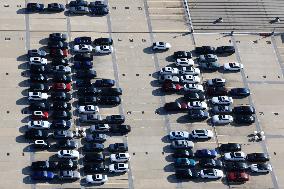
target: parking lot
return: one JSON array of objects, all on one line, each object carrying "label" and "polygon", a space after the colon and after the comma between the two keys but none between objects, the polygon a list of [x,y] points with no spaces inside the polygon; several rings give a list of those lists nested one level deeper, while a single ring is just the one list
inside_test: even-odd
[{"label": "parking lot", "polygon": [[[281,35],[269,37],[264,37],[257,35],[242,35],[236,34],[232,36],[220,34],[190,34],[182,1],[162,1],[156,0],[140,1],[121,1],[109,0],[110,15],[104,17],[80,16],[69,15],[64,12],[56,14],[24,14],[23,8],[27,2],[16,2],[9,0],[0,3],[1,22],[0,29],[1,42],[0,47],[1,72],[0,91],[1,107],[0,168],[1,188],[104,188],[143,188],[147,189],[156,188],[219,188],[276,189],[283,187],[284,168],[280,161],[284,156],[284,152],[281,146],[284,136],[282,127],[284,108],[284,104],[281,99],[284,94],[283,81],[284,66],[283,65],[284,47]],[[29,86],[26,53],[28,49],[43,48],[46,44],[48,35],[53,32],[64,32],[68,34],[70,43],[75,38],[81,36],[89,36],[93,39],[101,37],[112,37],[114,41],[114,51],[111,55],[99,56],[94,56],[94,67],[98,74],[98,78],[109,78],[117,81],[117,86],[123,88],[122,103],[119,107],[109,108],[100,108],[101,115],[122,114],[126,115],[126,124],[131,125],[132,131],[126,136],[111,136],[104,145],[116,142],[127,142],[129,146],[129,152],[131,156],[130,171],[126,174],[110,176],[109,181],[102,186],[92,187],[85,184],[84,175],[80,181],[65,183],[34,183],[29,176],[30,172],[29,165],[34,161],[54,159],[55,150],[36,152],[30,152],[29,145],[22,135],[29,120],[25,111],[28,105],[27,90]],[[243,99],[234,99],[234,106],[250,104],[256,108],[257,122],[250,126],[229,125],[213,127],[205,121],[194,123],[188,123],[185,113],[169,114],[162,109],[164,103],[180,100],[182,96],[175,94],[169,95],[163,93],[157,80],[160,68],[170,65],[175,61],[171,57],[174,51],[183,50],[193,51],[197,46],[204,45],[216,46],[227,45],[234,45],[237,52],[229,57],[219,57],[219,63],[223,64],[232,61],[241,62],[244,66],[244,72],[232,73],[217,72],[209,73],[202,73],[202,81],[217,77],[227,79],[227,88],[240,87],[249,87],[252,93],[251,97]],[[177,130],[191,131],[195,129],[213,129],[215,136],[210,141],[196,142],[194,149],[217,148],[221,143],[236,142],[242,144],[244,153],[261,152],[269,152],[273,169],[270,175],[250,175],[250,180],[244,184],[228,184],[225,179],[210,181],[201,180],[189,181],[183,181],[175,179],[172,152],[167,136],[169,131]],[[153,53],[150,47],[154,41],[163,41],[171,43],[172,47],[169,51],[161,53]],[[250,142],[248,136],[255,131],[264,131],[266,138],[265,142]],[[54,1],[37,0],[32,2],[50,3]],[[67,1],[60,0],[65,5]],[[74,114],[74,124],[77,116]]]}]

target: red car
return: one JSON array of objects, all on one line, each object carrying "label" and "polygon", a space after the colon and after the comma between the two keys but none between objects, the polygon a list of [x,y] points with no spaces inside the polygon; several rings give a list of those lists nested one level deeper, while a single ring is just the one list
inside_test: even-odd
[{"label": "red car", "polygon": [[164,82],[162,86],[163,91],[168,92],[177,92],[182,90],[183,86],[182,86],[179,84],[174,84],[170,82]]},{"label": "red car", "polygon": [[245,172],[228,172],[227,174],[227,178],[229,182],[245,182],[249,180],[249,175]]},{"label": "red car", "polygon": [[53,89],[55,90],[59,90],[68,91],[66,92],[71,91],[72,88],[71,83],[66,83],[68,84],[62,83],[54,83],[52,86]]},{"label": "red car", "polygon": [[33,111],[32,115],[32,119],[35,120],[47,120],[49,116],[48,112],[38,111]]}]

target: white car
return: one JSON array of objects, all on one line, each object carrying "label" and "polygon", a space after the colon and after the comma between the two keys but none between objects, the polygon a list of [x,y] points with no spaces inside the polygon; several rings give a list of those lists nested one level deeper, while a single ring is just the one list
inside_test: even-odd
[{"label": "white car", "polygon": [[109,167],[109,172],[112,173],[120,173],[127,172],[129,171],[129,167],[127,163],[117,163],[113,164],[110,164]]},{"label": "white car", "polygon": [[32,66],[32,64],[35,65],[46,65],[47,63],[47,59],[46,58],[36,57],[30,57],[30,61],[29,61]]},{"label": "white car", "polygon": [[44,121],[40,120],[38,121],[29,121],[28,124],[28,128],[31,129],[49,129],[51,124],[47,121]]},{"label": "white car", "polygon": [[160,69],[160,74],[163,75],[178,75],[179,73],[179,69],[177,68],[169,67],[165,67]]},{"label": "white car", "polygon": [[153,42],[153,46],[152,49],[155,50],[167,50],[171,48],[171,47],[170,43],[162,42],[155,42],[154,44]]},{"label": "white car", "polygon": [[199,92],[204,92],[204,89],[202,85],[198,84],[185,84],[183,87],[184,91]]},{"label": "white car", "polygon": [[177,66],[181,66],[190,67],[194,66],[194,61],[192,59],[184,58],[180,58],[176,59],[175,65]]},{"label": "white car", "polygon": [[233,103],[233,99],[232,97],[224,96],[220,96],[216,97],[213,97],[211,100],[212,104],[217,105],[229,105]]},{"label": "white car", "polygon": [[211,130],[201,129],[195,129],[197,130],[193,130],[191,133],[191,137],[195,139],[209,139],[213,137],[213,132]]},{"label": "white car", "polygon": [[212,118],[212,123],[215,124],[228,124],[232,122],[233,122],[233,117],[230,115],[214,115]]},{"label": "white car", "polygon": [[71,159],[79,159],[79,155],[80,155],[78,151],[74,150],[61,150],[57,152],[57,154],[58,158]]},{"label": "white car", "polygon": [[86,175],[86,182],[89,184],[102,184],[108,181],[108,179],[107,175],[100,174],[96,174],[94,175]]},{"label": "white car", "polygon": [[91,45],[81,44],[79,45],[75,45],[73,50],[75,51],[73,52],[83,53],[87,53],[92,52],[93,48]]},{"label": "white car", "polygon": [[111,154],[110,157],[111,162],[115,162],[120,163],[126,162],[130,160],[130,156],[129,153],[119,153],[115,154]]},{"label": "white car", "polygon": [[171,147],[174,149],[192,149],[194,147],[194,143],[192,141],[184,140],[174,140],[173,142],[172,140]]},{"label": "white car", "polygon": [[90,114],[97,113],[99,112],[99,108],[98,106],[90,105],[85,105],[83,106],[79,106],[78,111],[80,112],[78,113],[85,114]]},{"label": "white car", "polygon": [[189,139],[190,134],[188,133],[190,132],[184,131],[171,131],[169,134],[170,141],[171,140],[178,140]]},{"label": "white car", "polygon": [[107,124],[96,124],[98,125],[93,125],[90,127],[90,131],[91,133],[100,132],[108,132],[110,128],[111,127]]},{"label": "white car", "polygon": [[113,52],[113,47],[111,46],[104,45],[100,46],[97,46],[95,47],[95,51],[98,53],[104,54],[108,54]]},{"label": "white car", "polygon": [[224,159],[227,161],[245,161],[246,159],[246,154],[243,152],[229,152],[224,154]]},{"label": "white car", "polygon": [[159,78],[160,83],[161,82],[170,81],[174,83],[179,83],[180,82],[180,78],[178,76],[166,75],[160,75]]},{"label": "white car", "polygon": [[216,169],[204,169],[200,171],[200,174],[201,178],[212,179],[218,179],[223,177],[224,175],[222,170]]},{"label": "white car", "polygon": [[200,55],[198,59],[200,63],[205,62],[217,62],[218,60],[218,59],[217,55],[211,54],[208,54],[204,55]]},{"label": "white car", "polygon": [[224,67],[223,65],[225,72],[226,70],[231,71],[238,71],[242,69],[243,69],[243,64],[232,62],[233,63],[228,63],[224,64]]},{"label": "white car", "polygon": [[48,94],[47,93],[35,92],[30,92],[28,93],[29,95],[28,99],[31,100],[47,100],[48,98]]},{"label": "white car", "polygon": [[71,71],[71,67],[67,66],[59,65],[58,66],[54,66],[53,69],[55,72],[66,73],[66,74],[70,74],[72,70]]},{"label": "white car", "polygon": [[184,75],[200,75],[200,69],[191,67],[180,67],[179,70],[179,74]]},{"label": "white car", "polygon": [[250,169],[252,172],[259,173],[270,173],[268,172],[272,171],[272,166],[270,164],[264,163],[260,163],[258,164],[251,164]]},{"label": "white car", "polygon": [[191,101],[193,102],[188,102],[188,109],[205,110],[208,108],[208,107],[206,102],[198,101]]},{"label": "white car", "polygon": [[180,82],[183,83],[196,84],[200,82],[200,77],[191,75],[184,75],[180,77]]}]

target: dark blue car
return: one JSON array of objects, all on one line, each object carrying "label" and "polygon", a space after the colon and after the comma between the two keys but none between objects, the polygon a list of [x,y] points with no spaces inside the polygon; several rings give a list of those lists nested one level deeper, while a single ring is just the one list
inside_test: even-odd
[{"label": "dark blue car", "polygon": [[232,90],[231,88],[230,94],[231,96],[240,97],[246,97],[250,95],[250,90],[247,88],[233,88]]},{"label": "dark blue car", "polygon": [[92,42],[91,37],[78,37],[74,39],[74,43],[77,45],[82,44],[90,45]]},{"label": "dark blue car", "polygon": [[107,15],[109,13],[109,9],[105,6],[101,6],[99,7],[94,7],[89,9],[90,13],[96,15],[102,15],[100,16]]},{"label": "dark blue car", "polygon": [[195,155],[195,157],[200,158],[214,158],[218,155],[217,154],[216,150],[213,150],[204,149],[200,150],[196,150]]},{"label": "dark blue car", "polygon": [[93,67],[93,62],[89,61],[83,61],[81,62],[75,62],[74,64],[74,68],[77,69],[89,69]]},{"label": "dark blue car", "polygon": [[115,81],[111,79],[99,79],[101,80],[96,80],[92,85],[92,86],[97,87],[113,87],[115,85]]},{"label": "dark blue car", "polygon": [[44,4],[34,3],[28,3],[27,6],[27,11],[32,12],[39,12],[44,11]]},{"label": "dark blue car", "polygon": [[54,179],[55,175],[53,172],[49,171],[35,171],[31,176],[32,179],[35,180],[50,180]]}]

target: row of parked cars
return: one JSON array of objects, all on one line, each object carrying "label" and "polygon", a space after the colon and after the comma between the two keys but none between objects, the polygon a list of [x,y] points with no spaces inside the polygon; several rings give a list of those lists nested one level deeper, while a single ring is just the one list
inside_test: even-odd
[{"label": "row of parked cars", "polygon": [[[102,0],[97,0],[92,2],[88,2],[83,0],[77,0],[73,1],[69,1],[71,2],[67,5],[70,13],[77,14],[83,14],[102,15],[106,15],[109,13],[109,9],[107,4]],[[46,8],[45,5],[40,3],[28,3],[26,8],[29,13],[38,12],[61,12],[65,10],[66,6],[62,4],[58,3],[49,3]]]},{"label": "row of parked cars", "polygon": [[[216,54],[227,55],[232,55],[235,51],[233,46],[222,46],[217,48],[206,46],[196,48],[194,52],[198,57],[194,62],[192,52],[182,51],[174,52],[173,56],[175,63],[175,67],[168,67],[161,68],[160,73],[159,80],[162,85],[162,90],[166,93],[175,93],[184,95],[182,102],[169,102],[164,105],[165,111],[184,112],[188,113],[187,118],[191,121],[202,121],[211,117],[211,122],[213,126],[218,125],[222,125],[234,122],[238,124],[251,124],[255,122],[255,109],[251,106],[237,106],[233,107],[234,98],[244,98],[250,95],[250,90],[247,88],[233,88],[229,91],[226,87],[226,80],[222,78],[215,78],[207,80],[201,85],[201,71],[207,70],[214,71],[219,69],[218,58]],[[224,177],[224,170],[226,173],[228,182],[244,182],[249,180],[248,171],[259,173],[269,173],[272,168],[270,164],[266,163],[269,159],[268,155],[264,153],[256,153],[246,154],[241,151],[241,145],[236,143],[221,144],[218,149],[198,149],[193,152],[194,145],[194,141],[201,141],[208,140],[214,137],[214,133],[210,130],[204,129],[195,129],[190,132],[186,131],[170,131],[169,137],[173,151],[174,163],[176,177],[180,179],[202,178],[203,179],[219,179]],[[243,69],[243,65],[238,63],[230,63],[222,65],[225,71],[239,71]],[[168,50],[171,46],[170,44],[161,42],[153,43],[153,50]],[[194,63],[197,62],[198,66]]]}]

